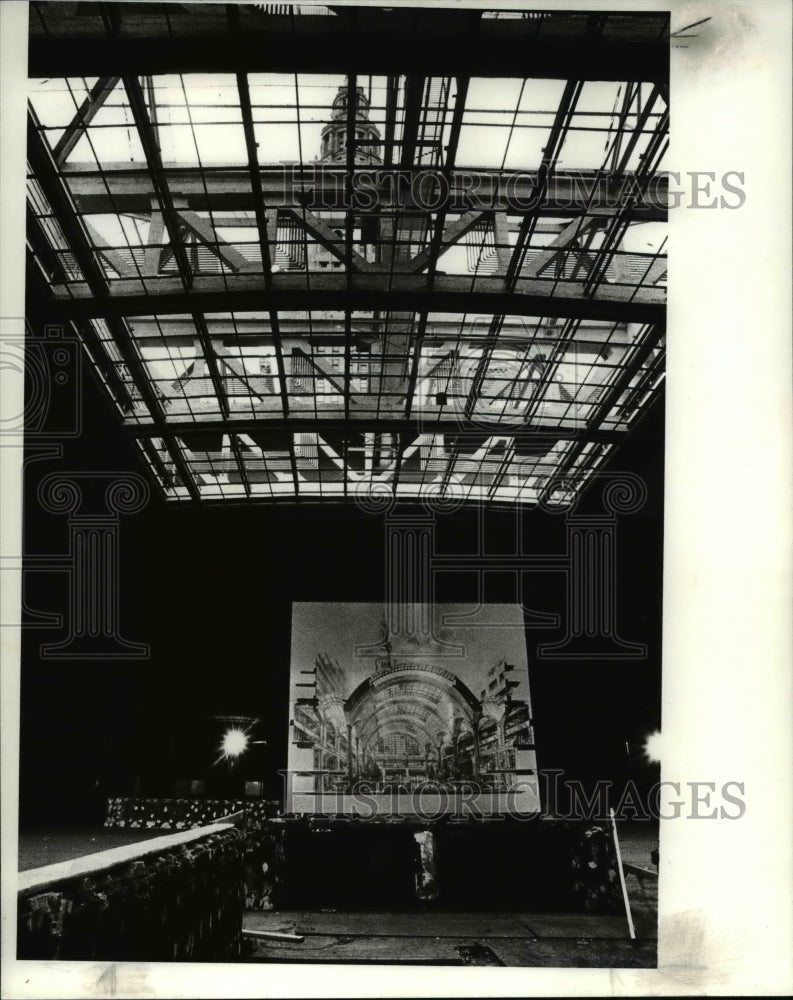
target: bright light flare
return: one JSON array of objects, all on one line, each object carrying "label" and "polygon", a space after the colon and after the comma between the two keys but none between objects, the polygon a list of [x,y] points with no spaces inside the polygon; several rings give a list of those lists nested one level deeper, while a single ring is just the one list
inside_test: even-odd
[{"label": "bright light flare", "polygon": [[662,759],[663,747],[662,733],[657,730],[647,736],[644,745],[644,753],[649,762],[654,763],[660,763]]},{"label": "bright light flare", "polygon": [[245,731],[237,728],[230,728],[225,732],[221,745],[221,749],[224,756],[228,759],[238,757],[244,752],[248,745],[249,740],[248,735]]}]

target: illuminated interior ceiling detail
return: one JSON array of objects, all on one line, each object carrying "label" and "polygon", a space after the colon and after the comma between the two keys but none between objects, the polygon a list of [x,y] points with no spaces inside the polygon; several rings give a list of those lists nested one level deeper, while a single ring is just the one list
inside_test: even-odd
[{"label": "illuminated interior ceiling detail", "polygon": [[402,498],[436,497],[503,504],[553,501],[555,477],[576,492],[636,426],[663,385],[665,336],[668,106],[668,14],[640,14],[398,10],[245,6],[31,4],[28,212],[29,288],[76,332],[164,496],[175,501],[344,501],[372,489]]},{"label": "illuminated interior ceiling detail", "polygon": [[481,705],[461,680],[448,671],[421,664],[410,663],[379,671],[362,683],[350,696],[345,705],[346,715],[352,725],[360,735],[363,750],[374,753],[373,746],[382,736],[398,734],[417,740],[424,754],[427,741],[434,747],[438,742],[451,737],[463,724],[470,731],[481,714]]}]

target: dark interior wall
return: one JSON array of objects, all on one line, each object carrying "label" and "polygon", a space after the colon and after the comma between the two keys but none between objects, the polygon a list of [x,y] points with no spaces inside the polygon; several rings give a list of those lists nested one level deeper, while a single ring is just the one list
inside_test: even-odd
[{"label": "dark interior wall", "polygon": [[[23,632],[21,743],[21,807],[23,823],[98,819],[105,794],[172,794],[174,779],[211,776],[215,794],[236,794],[244,777],[264,778],[267,797],[283,794],[278,771],[286,767],[291,606],[293,601],[383,601],[385,576],[383,518],[351,507],[268,507],[202,508],[168,505],[154,494],[142,512],[121,518],[121,631],[126,639],[150,643],[149,660],[96,662],[42,659],[40,644],[61,639],[64,633],[32,625]],[[585,779],[622,778],[636,765],[628,756],[642,736],[660,725],[660,607],[662,559],[663,409],[660,404],[611,463],[614,470],[628,470],[645,480],[649,496],[642,510],[618,519],[618,627],[624,639],[648,644],[649,654],[644,662],[537,660],[536,645],[562,639],[561,629],[526,629],[539,765]],[[144,470],[133,446],[85,365],[82,389],[83,434],[65,443],[62,460],[31,463],[26,480],[25,541],[27,553],[64,553],[67,542],[66,517],[43,511],[35,493],[39,482],[49,471]],[[520,519],[526,552],[564,552],[564,517],[491,510],[484,517],[484,536],[490,551],[510,551]],[[235,774],[212,768],[216,734],[207,719],[221,713],[257,716],[268,746],[257,750]],[[561,575],[531,573],[522,580],[523,602],[532,611],[564,614],[565,591]],[[472,552],[477,540],[477,513],[462,511],[437,516],[437,546],[447,552]],[[37,571],[26,578],[26,606],[41,612],[63,612],[67,599],[65,574]],[[477,574],[463,573],[438,577],[437,600],[478,600]],[[485,601],[517,600],[515,573],[484,577]],[[603,510],[595,493],[581,507]]]}]

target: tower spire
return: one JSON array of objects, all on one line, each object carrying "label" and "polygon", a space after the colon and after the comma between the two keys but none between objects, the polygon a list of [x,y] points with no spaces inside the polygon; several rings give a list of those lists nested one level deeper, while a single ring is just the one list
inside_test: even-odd
[{"label": "tower spire", "polygon": [[[349,89],[346,84],[339,88],[332,105],[331,120],[322,129],[320,159],[322,163],[342,165],[346,163],[347,119]],[[355,93],[355,165],[373,166],[383,164],[380,145],[381,137],[378,126],[369,120],[370,102],[362,87],[357,87]]]}]

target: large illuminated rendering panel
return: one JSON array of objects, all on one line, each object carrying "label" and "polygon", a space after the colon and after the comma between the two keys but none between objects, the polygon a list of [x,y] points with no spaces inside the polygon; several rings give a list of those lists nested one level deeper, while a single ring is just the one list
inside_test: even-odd
[{"label": "large illuminated rendering panel", "polygon": [[398,628],[390,628],[381,604],[293,604],[287,811],[302,814],[352,814],[364,817],[510,814],[528,816],[540,809],[522,608],[515,605],[393,606],[387,616]]},{"label": "large illuminated rendering panel", "polygon": [[[164,496],[172,501],[340,501],[371,493],[533,506],[577,494],[643,416],[664,382],[668,105],[668,15],[416,10],[408,19],[396,10],[201,4],[182,39],[183,4],[146,4],[67,5],[33,3],[31,14],[28,210],[30,285],[76,332]],[[390,54],[410,51],[415,71],[394,70]]]}]

